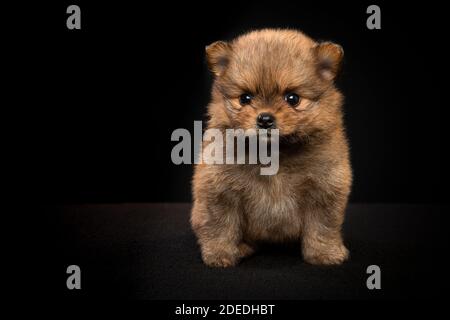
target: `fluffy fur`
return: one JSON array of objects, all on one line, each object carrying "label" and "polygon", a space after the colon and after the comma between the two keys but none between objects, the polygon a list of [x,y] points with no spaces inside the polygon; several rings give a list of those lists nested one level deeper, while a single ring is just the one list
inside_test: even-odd
[{"label": "fluffy fur", "polygon": [[[312,264],[327,265],[341,264],[348,256],[348,251],[343,243],[341,230],[352,178],[347,141],[343,127],[342,110],[343,97],[333,84],[343,56],[342,47],[329,42],[317,43],[299,31],[265,29],[246,34],[230,42],[215,42],[206,48],[208,66],[215,76],[211,101],[208,107],[209,120],[208,127],[223,130],[230,128],[255,129],[257,115],[267,111],[274,115],[280,134],[280,165],[278,173],[272,176],[260,176],[259,165],[212,165],[200,164],[196,166],[193,181],[193,193],[194,201],[191,218],[192,227],[198,239],[204,264],[214,267],[226,267],[235,265],[242,258],[251,254],[260,242],[275,242],[298,241],[304,260]],[[301,98],[299,105],[293,108],[283,99],[286,92],[296,92]],[[249,92],[255,97],[251,104],[242,106],[239,102],[239,95]]]}]

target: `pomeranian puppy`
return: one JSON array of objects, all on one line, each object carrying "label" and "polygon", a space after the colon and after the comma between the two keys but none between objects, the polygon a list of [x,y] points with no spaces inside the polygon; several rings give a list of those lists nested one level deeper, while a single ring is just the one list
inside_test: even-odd
[{"label": "pomeranian puppy", "polygon": [[341,231],[352,180],[347,139],[344,131],[342,111],[343,97],[334,84],[343,56],[343,49],[339,45],[329,42],[317,42],[300,32],[292,30],[263,29],[243,35],[230,42],[217,41],[206,47],[206,55],[209,68],[214,75],[211,99],[208,109],[208,128],[214,128],[224,131],[228,129],[279,129],[279,169],[276,175],[261,175],[257,164],[251,165],[214,165],[203,163],[196,165],[193,180],[193,195],[194,201],[191,217],[191,224],[200,245],[203,262],[210,267],[227,267],[236,265],[240,259],[253,253],[259,243],[298,241],[305,262],[318,265],[339,265],[348,258],[348,251],[343,242]]}]

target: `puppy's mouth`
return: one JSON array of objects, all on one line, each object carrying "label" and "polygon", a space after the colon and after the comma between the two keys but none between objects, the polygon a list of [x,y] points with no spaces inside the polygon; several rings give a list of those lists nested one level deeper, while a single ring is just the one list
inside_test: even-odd
[{"label": "puppy's mouth", "polygon": [[277,129],[257,129],[257,134],[258,140],[266,142],[275,142],[275,140],[279,141],[279,130]]},{"label": "puppy's mouth", "polygon": [[279,129],[275,127],[274,128],[268,129],[266,129],[256,128],[255,131],[258,135],[265,135],[269,136],[272,135],[279,134]]}]

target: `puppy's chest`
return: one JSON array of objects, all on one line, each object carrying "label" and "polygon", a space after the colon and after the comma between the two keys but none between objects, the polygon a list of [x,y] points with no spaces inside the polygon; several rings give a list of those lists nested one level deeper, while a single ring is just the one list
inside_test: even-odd
[{"label": "puppy's chest", "polygon": [[253,238],[264,240],[283,240],[287,238],[293,238],[299,235],[301,228],[301,213],[299,212],[296,189],[294,184],[290,180],[288,176],[276,176],[267,177],[259,177],[249,180],[247,189],[243,196],[244,212],[246,223],[246,230],[248,235]]}]

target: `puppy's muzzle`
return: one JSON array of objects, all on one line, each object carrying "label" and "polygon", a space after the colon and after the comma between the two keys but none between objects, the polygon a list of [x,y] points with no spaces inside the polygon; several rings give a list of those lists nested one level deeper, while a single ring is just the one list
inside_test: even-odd
[{"label": "puppy's muzzle", "polygon": [[276,128],[276,124],[274,116],[270,113],[264,112],[258,115],[256,120],[256,124],[259,129],[272,129]]}]

